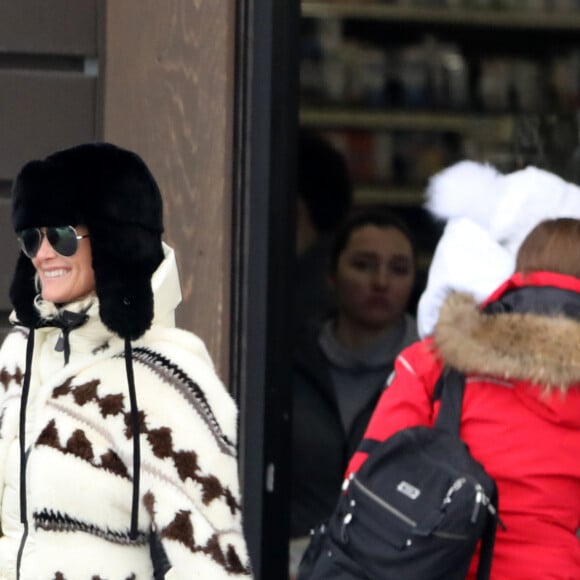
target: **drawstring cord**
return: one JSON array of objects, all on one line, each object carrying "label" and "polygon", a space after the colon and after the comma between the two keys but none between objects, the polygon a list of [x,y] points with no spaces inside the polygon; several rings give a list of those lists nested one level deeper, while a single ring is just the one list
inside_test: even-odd
[{"label": "drawstring cord", "polygon": [[140,422],[138,410],[134,378],[132,359],[132,348],[130,339],[125,338],[125,354],[126,372],[129,390],[131,419],[133,448],[133,492],[131,512],[131,519],[130,538],[133,540],[137,539],[138,529],[138,510],[140,486]]},{"label": "drawstring cord", "polygon": [[21,523],[26,524],[27,518],[26,479],[26,443],[25,439],[26,431],[26,410],[30,388],[32,360],[34,346],[35,328],[30,328],[27,341],[26,356],[26,368],[24,376],[20,406],[19,425],[20,477],[20,517]]}]

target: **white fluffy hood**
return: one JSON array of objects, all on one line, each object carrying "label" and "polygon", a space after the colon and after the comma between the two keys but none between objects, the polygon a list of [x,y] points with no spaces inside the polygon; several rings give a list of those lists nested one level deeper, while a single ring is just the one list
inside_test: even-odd
[{"label": "white fluffy hood", "polygon": [[504,176],[490,165],[469,161],[462,161],[436,174],[429,182],[425,207],[436,217],[447,222],[443,235],[435,251],[429,272],[427,286],[419,302],[417,317],[419,333],[423,337],[432,333],[442,302],[451,290],[471,293],[479,303],[513,272],[517,251],[530,230],[545,219],[560,217],[580,217],[580,187],[546,171],[533,166]]}]

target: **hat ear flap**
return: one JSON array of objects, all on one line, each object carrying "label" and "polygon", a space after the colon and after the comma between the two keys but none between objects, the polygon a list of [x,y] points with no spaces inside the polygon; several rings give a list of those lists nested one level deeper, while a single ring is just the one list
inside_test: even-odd
[{"label": "hat ear flap", "polygon": [[143,335],[150,327],[154,314],[154,299],[151,284],[151,277],[163,259],[163,252],[159,233],[149,231],[135,225],[126,225],[122,227],[102,227],[91,232],[91,243],[96,292],[99,298],[100,318],[110,330],[122,337],[134,340]]},{"label": "hat ear flap", "polygon": [[104,277],[101,271],[96,272],[96,290],[99,297],[99,312],[102,322],[113,332],[124,338],[135,340],[144,334],[150,327],[154,312],[154,301],[151,283],[150,275],[145,275],[138,269],[124,268],[121,272],[114,267],[109,267]]},{"label": "hat ear flap", "polygon": [[10,299],[14,307],[18,320],[27,327],[34,327],[39,317],[34,305],[35,298],[38,293],[35,281],[36,271],[30,259],[20,252],[17,262],[12,282],[9,291]]}]

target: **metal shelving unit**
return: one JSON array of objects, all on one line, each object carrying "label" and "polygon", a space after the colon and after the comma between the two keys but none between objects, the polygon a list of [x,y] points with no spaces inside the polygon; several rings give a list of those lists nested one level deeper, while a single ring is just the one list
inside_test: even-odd
[{"label": "metal shelving unit", "polygon": [[420,205],[423,201],[423,192],[420,188],[402,187],[391,187],[376,185],[360,185],[355,187],[354,194],[354,200],[357,205],[371,205],[385,203],[392,206],[411,205]]},{"label": "metal shelving unit", "polygon": [[[565,38],[568,45],[576,43],[576,32],[580,31],[580,14],[576,12],[503,9],[485,9],[461,7],[434,7],[391,4],[379,0],[355,1],[319,1],[303,0],[301,4],[302,19],[333,19],[353,22],[383,24],[391,31],[406,25],[430,33],[441,30],[443,36],[451,30],[469,36],[472,31],[485,37],[495,31],[504,32],[504,37],[512,31],[523,39],[522,54],[532,54],[538,47],[527,34],[540,38]],[[477,150],[484,151],[490,161],[505,160],[508,156],[515,116],[510,113],[489,113],[478,110],[429,110],[367,107],[336,103],[326,105],[312,101],[303,103],[300,112],[300,126],[327,131],[358,131],[404,133],[449,133],[458,135],[466,143],[481,145]],[[414,185],[354,184],[358,203],[385,203],[396,206],[417,207],[423,202],[422,192]],[[492,49],[495,36],[488,36]],[[532,42],[526,49],[525,42]]]},{"label": "metal shelving unit", "polygon": [[437,132],[446,131],[464,134],[474,134],[483,130],[488,131],[500,142],[509,139],[513,124],[513,118],[509,115],[477,115],[465,113],[435,112],[404,110],[399,111],[395,110],[383,111],[359,108],[304,107],[300,110],[300,123],[304,126],[323,128],[342,128],[366,130],[430,131]]},{"label": "metal shelving unit", "polygon": [[328,2],[303,0],[302,5],[302,17],[378,20],[406,23],[420,23],[497,28],[569,31],[580,31],[580,20],[575,12],[555,11],[499,9],[487,9],[456,7],[427,7],[389,4],[377,2]]}]

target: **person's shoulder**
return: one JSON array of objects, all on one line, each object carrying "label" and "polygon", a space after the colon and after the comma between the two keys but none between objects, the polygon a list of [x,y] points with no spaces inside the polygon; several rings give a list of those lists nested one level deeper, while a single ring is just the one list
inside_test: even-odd
[{"label": "person's shoulder", "polygon": [[196,414],[200,413],[213,422],[215,420],[233,441],[235,437],[235,427],[237,423],[237,405],[218,374],[213,361],[202,339],[190,331],[174,328],[153,328],[133,350],[133,358],[153,370],[159,379],[151,393],[153,405],[161,395],[159,389],[165,389],[182,397],[192,404],[187,406]]},{"label": "person's shoulder", "polygon": [[437,353],[433,338],[430,336],[420,340],[416,341],[402,351],[397,358],[396,362],[396,366],[415,376],[428,380],[437,379],[442,370],[442,362]]},{"label": "person's shoulder", "polygon": [[214,365],[205,343],[199,336],[187,330],[173,327],[153,327],[145,336],[142,342],[144,346],[167,356],[172,359],[178,359],[184,362],[186,367],[192,364],[205,364],[213,369]]},{"label": "person's shoulder", "polygon": [[429,336],[422,338],[417,337],[416,340],[411,341],[405,348],[401,350],[399,357],[404,356],[408,359],[423,359],[424,357],[431,358],[435,357],[435,353],[436,349],[433,336],[429,334]]},{"label": "person's shoulder", "polygon": [[[236,458],[238,411],[236,403],[217,373],[203,341],[193,333],[175,328],[161,328],[154,325],[141,339],[132,345],[132,362],[139,411],[148,434],[160,433],[174,449],[189,449],[193,438],[197,458],[206,472],[217,473],[231,472],[232,461]],[[142,448],[142,455],[152,464],[164,463],[163,456],[156,453],[153,443]],[[125,393],[124,380],[120,388]],[[166,467],[159,464],[159,469],[163,471]],[[117,360],[123,362],[122,357],[116,356]],[[183,461],[188,461],[184,454]]]}]

